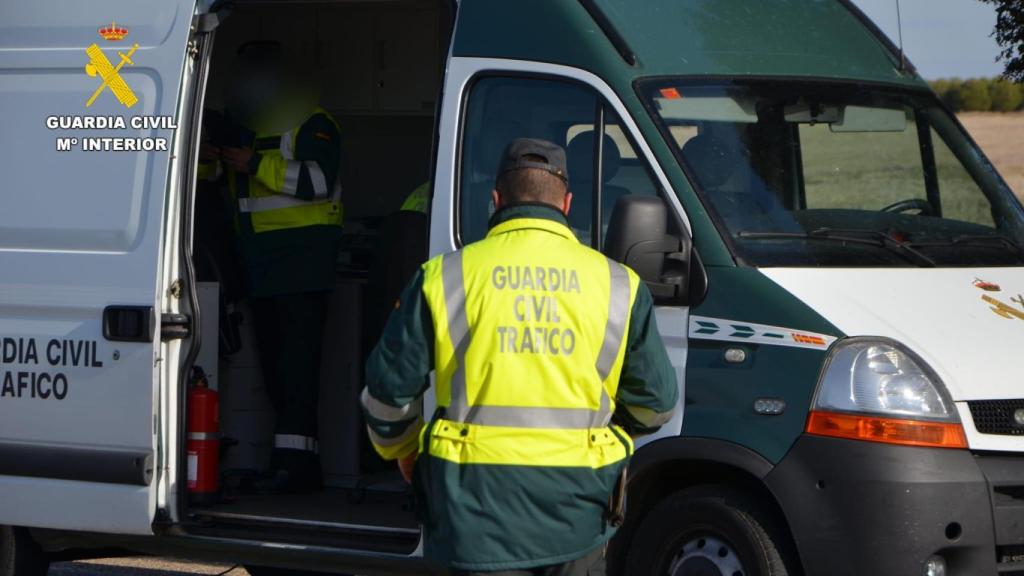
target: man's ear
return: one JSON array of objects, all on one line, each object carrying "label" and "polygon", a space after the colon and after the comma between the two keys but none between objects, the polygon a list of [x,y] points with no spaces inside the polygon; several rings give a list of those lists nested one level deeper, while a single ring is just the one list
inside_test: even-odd
[{"label": "man's ear", "polygon": [[569,215],[572,199],[573,196],[571,192],[566,192],[563,202],[562,211],[567,217]]},{"label": "man's ear", "polygon": [[501,202],[501,195],[496,189],[492,189],[492,201],[496,211],[502,207]]}]

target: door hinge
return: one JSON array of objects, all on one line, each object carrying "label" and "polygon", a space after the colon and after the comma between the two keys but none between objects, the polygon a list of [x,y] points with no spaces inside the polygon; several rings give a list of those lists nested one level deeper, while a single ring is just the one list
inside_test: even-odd
[{"label": "door hinge", "polygon": [[189,338],[191,335],[192,320],[188,315],[176,313],[163,313],[161,316],[161,340],[166,341],[171,340]]},{"label": "door hinge", "polygon": [[183,283],[181,279],[177,279],[173,281],[168,290],[169,295],[177,300],[181,297],[183,289]]}]

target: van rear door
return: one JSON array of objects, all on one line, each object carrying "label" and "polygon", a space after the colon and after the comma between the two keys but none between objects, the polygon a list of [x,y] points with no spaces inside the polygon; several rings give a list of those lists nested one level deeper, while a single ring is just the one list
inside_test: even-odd
[{"label": "van rear door", "polygon": [[87,2],[38,0],[5,2],[0,7],[0,171],[0,524],[119,533],[151,533],[156,504],[157,395],[160,342],[160,301],[166,289],[159,280],[165,207],[172,185],[174,125],[195,0],[91,0]]}]

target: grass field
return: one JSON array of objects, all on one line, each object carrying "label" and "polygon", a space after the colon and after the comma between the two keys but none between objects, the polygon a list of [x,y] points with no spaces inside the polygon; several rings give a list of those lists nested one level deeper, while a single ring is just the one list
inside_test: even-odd
[{"label": "grass field", "polygon": [[[901,201],[926,197],[926,191],[917,131],[911,118],[903,131],[860,133],[835,133],[826,125],[800,125],[800,133],[808,208],[842,208],[878,210]],[[972,114],[961,115],[961,120],[1016,193],[1024,199],[1024,114]],[[944,217],[989,226],[994,225],[988,203],[978,186],[934,131],[932,136]]]},{"label": "grass field", "polygon": [[1020,198],[1024,199],[1024,112],[1007,114],[1001,113],[964,113],[958,116],[960,120]]}]

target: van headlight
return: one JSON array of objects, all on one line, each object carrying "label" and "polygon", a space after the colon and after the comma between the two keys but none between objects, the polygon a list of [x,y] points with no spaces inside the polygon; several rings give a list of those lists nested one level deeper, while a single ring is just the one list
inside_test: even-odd
[{"label": "van headlight", "polygon": [[832,349],[821,376],[806,429],[811,434],[908,445],[965,448],[967,443],[955,406],[944,384],[924,361],[895,341],[878,338],[851,338],[838,342]]}]

